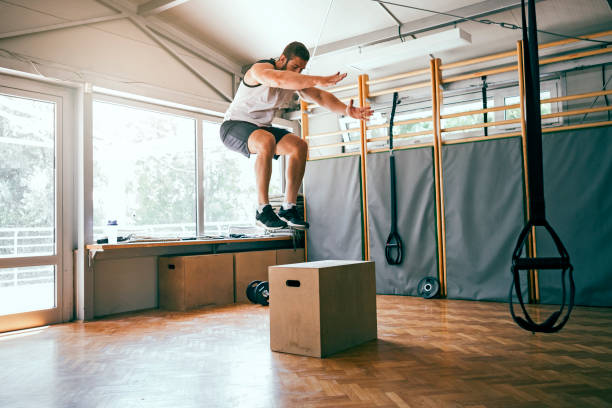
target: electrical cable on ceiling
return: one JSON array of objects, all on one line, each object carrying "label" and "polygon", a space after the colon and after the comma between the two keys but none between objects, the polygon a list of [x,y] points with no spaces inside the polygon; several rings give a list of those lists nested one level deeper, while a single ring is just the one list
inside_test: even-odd
[{"label": "electrical cable on ceiling", "polygon": [[[383,0],[371,0],[373,1],[382,4],[392,5],[435,14],[448,16],[461,19],[488,25],[497,25],[503,28],[515,30],[522,30],[521,26],[512,23],[500,22],[496,22],[491,20],[460,16],[454,14],[426,9]],[[565,38],[593,42],[601,44],[610,45],[612,42],[592,39],[588,38],[573,36],[542,30],[537,30],[537,32]]]},{"label": "electrical cable on ceiling", "polygon": [[334,0],[330,0],[324,20],[320,28],[317,40],[315,44],[315,46],[313,50],[313,53],[310,58],[310,63],[309,63],[307,68],[305,69],[306,73],[309,73],[313,63],[322,34],[330,13]]}]

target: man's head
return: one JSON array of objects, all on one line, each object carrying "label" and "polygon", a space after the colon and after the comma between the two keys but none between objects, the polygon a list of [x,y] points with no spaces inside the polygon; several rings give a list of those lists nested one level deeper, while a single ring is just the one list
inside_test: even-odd
[{"label": "man's head", "polygon": [[305,45],[299,42],[292,42],[286,46],[278,60],[279,69],[297,72],[301,72],[305,67],[311,55]]}]

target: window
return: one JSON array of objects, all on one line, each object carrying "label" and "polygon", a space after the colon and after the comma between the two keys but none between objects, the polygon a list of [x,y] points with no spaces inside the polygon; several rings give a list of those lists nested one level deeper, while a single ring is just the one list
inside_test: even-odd
[{"label": "window", "polygon": [[[520,108],[514,108],[516,109],[506,110],[505,113],[505,119],[515,119],[520,118]],[[510,105],[519,104],[520,102],[519,96],[513,96],[509,97],[504,97],[504,106]],[[541,105],[541,115],[552,113],[552,107],[550,103]],[[540,100],[551,98],[551,91],[545,91],[540,93]]]},{"label": "window", "polygon": [[[255,212],[258,204],[254,170],[255,154],[249,160],[240,154],[226,148],[222,143],[219,136],[219,124],[203,121],[204,170],[204,192],[205,234],[226,234],[230,227],[247,226],[253,226],[255,222]],[[270,196],[282,194],[282,157],[273,161],[272,173],[269,190]]]},{"label": "window", "polygon": [[[442,108],[441,115],[445,115],[464,112],[479,110],[483,109],[483,103],[482,99],[461,100],[457,97],[452,97]],[[444,119],[441,120],[441,128],[444,129],[485,123],[485,118],[483,113],[475,114]],[[484,128],[473,128],[447,132],[443,132],[443,140],[471,137],[484,134]],[[494,98],[487,98],[487,108],[494,107]],[[488,112],[487,117],[487,123],[494,121],[493,114]],[[474,96],[474,94],[462,96],[463,99]],[[492,133],[495,128],[490,128],[487,133]]]},{"label": "window", "polygon": [[105,236],[104,229],[108,220],[117,220],[121,237],[130,233],[147,236],[196,236],[196,118],[156,111],[99,100],[93,102],[93,184],[94,239]]},{"label": "window", "polygon": [[[62,218],[58,211],[58,177],[60,173],[57,154],[60,138],[58,132],[61,127],[61,98],[23,90],[8,89],[6,94],[0,93],[0,172],[0,210],[0,315],[10,320],[0,319],[0,331],[31,325],[26,319],[14,326],[9,315],[18,313],[51,311],[51,315],[57,313],[58,295],[57,268],[59,261],[58,255],[61,235],[56,227]],[[37,314],[38,324],[48,320]],[[53,316],[49,321],[55,321]]]}]

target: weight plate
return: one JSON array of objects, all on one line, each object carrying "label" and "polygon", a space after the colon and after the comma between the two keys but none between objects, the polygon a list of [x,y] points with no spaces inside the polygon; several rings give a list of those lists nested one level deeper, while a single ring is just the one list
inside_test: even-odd
[{"label": "weight plate", "polygon": [[253,303],[257,303],[255,295],[255,290],[257,286],[261,281],[259,280],[255,280],[250,283],[249,284],[246,289],[246,295],[249,300]]},{"label": "weight plate", "polygon": [[439,293],[440,287],[439,283],[437,279],[432,277],[425,277],[419,282],[417,292],[418,290],[418,295],[424,298],[428,299],[436,297]]},{"label": "weight plate", "polygon": [[270,305],[269,304],[269,285],[268,281],[263,281],[256,286],[255,293],[256,303],[258,303],[264,306]]}]

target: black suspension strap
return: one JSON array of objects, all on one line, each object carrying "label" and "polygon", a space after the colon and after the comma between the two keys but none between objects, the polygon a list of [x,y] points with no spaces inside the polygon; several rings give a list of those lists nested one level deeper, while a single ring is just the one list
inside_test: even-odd
[{"label": "black suspension strap", "polygon": [[[488,85],[486,81],[487,77],[483,75],[482,79],[483,83],[482,84],[482,107],[483,109],[487,109],[487,89]],[[483,113],[483,119],[484,123],[487,123],[488,119],[487,111]],[[484,135],[488,137],[488,127],[484,126]]]},{"label": "black suspension strap", "polygon": [[[574,304],[575,287],[573,279],[573,268],[570,262],[569,255],[561,240],[546,219],[544,193],[540,95],[539,76],[539,64],[535,4],[534,0],[528,0],[529,16],[529,25],[526,24],[525,0],[521,0],[522,14],[523,51],[525,71],[526,146],[527,155],[527,173],[529,182],[530,210],[530,218],[520,234],[512,256],[512,265],[513,283],[510,288],[509,301],[510,312],[514,320],[521,328],[533,332],[542,332],[551,333],[559,331],[567,322]],[[519,270],[562,270],[562,303],[560,309],[547,318],[543,323],[536,323],[529,315],[525,307],[521,289]],[[536,226],[544,227],[551,237],[559,254],[558,257],[535,258],[527,257],[521,257],[531,229]],[[514,310],[512,297],[513,288],[519,301],[524,317],[516,316]],[[560,319],[566,304],[566,274],[569,280],[569,299],[567,311],[564,317]]]},{"label": "black suspension strap", "polygon": [[393,149],[393,127],[396,108],[398,101],[398,92],[393,93],[393,102],[388,129],[389,143],[389,148],[390,154],[389,158],[390,170],[390,179],[391,223],[391,230],[385,245],[385,256],[388,264],[393,265],[398,265],[402,263],[403,257],[403,248],[401,239],[397,231],[397,214],[396,191],[395,159]]}]

